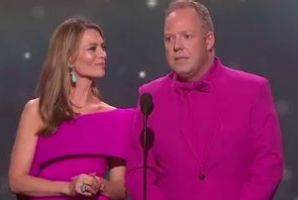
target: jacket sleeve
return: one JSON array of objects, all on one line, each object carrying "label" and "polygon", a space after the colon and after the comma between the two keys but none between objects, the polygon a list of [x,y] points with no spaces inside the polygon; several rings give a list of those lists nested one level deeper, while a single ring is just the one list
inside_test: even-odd
[{"label": "jacket sleeve", "polygon": [[277,116],[269,84],[266,79],[261,86],[252,108],[251,112],[250,121],[251,133],[254,137],[253,156],[252,164],[249,172],[249,176],[242,188],[240,200],[268,200],[273,199],[273,197],[281,180],[283,172],[283,161],[282,144],[281,133]]},{"label": "jacket sleeve", "polygon": [[[128,190],[128,195],[134,200],[143,200],[143,175],[144,171],[143,162],[143,149],[141,146],[141,134],[143,127],[143,117],[141,112],[139,106],[138,106],[134,122],[134,127],[131,136],[128,154],[127,165],[126,186]],[[156,184],[158,180],[159,176],[159,168],[157,164],[156,159],[151,149],[148,151],[147,168],[147,200],[166,200],[160,189]],[[139,92],[140,94],[143,92]]]}]

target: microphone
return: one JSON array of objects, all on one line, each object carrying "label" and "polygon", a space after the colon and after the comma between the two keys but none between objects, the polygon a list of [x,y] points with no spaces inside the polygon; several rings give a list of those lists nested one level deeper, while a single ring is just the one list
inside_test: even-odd
[{"label": "microphone", "polygon": [[144,169],[143,174],[143,200],[147,200],[147,165],[148,151],[153,145],[154,136],[153,131],[152,129],[148,128],[148,116],[152,113],[154,106],[152,98],[152,95],[149,93],[143,93],[140,98],[140,105],[141,111],[143,114],[143,130],[142,130],[140,139],[141,145],[143,149],[143,165]]},{"label": "microphone", "polygon": [[154,138],[153,130],[151,129],[147,126],[148,120],[149,115],[151,114],[154,108],[153,100],[152,99],[152,95],[149,93],[143,93],[140,98],[140,102],[141,112],[142,112],[144,117],[143,120],[143,129],[141,135],[140,142],[141,140],[141,145],[145,151],[147,151],[153,146],[153,142]]},{"label": "microphone", "polygon": [[140,98],[140,102],[141,110],[144,116],[147,117],[152,113],[154,107],[152,99],[152,95],[149,93],[146,93],[142,94]]}]

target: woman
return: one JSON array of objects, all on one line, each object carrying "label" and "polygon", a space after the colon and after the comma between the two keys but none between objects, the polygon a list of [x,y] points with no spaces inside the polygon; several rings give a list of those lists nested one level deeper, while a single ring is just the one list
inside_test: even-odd
[{"label": "woman", "polygon": [[[47,58],[42,71],[38,88],[39,98],[31,100],[25,105],[19,124],[16,138],[11,157],[11,161],[9,169],[9,184],[11,191],[17,194],[20,199],[56,199],[97,199],[125,199],[124,181],[125,177],[125,148],[127,135],[130,130],[131,121],[133,114],[132,110],[126,109],[117,109],[103,102],[93,80],[104,77],[107,57],[102,29],[88,19],[70,18],[57,27],[50,41]],[[108,179],[102,178],[108,171]]]}]

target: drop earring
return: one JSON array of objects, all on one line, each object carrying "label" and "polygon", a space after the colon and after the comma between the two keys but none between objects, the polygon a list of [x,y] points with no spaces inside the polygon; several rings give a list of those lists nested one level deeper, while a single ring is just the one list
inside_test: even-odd
[{"label": "drop earring", "polygon": [[70,74],[70,78],[71,84],[75,86],[76,82],[77,82],[77,78],[75,73],[73,69],[73,65],[69,65]]}]

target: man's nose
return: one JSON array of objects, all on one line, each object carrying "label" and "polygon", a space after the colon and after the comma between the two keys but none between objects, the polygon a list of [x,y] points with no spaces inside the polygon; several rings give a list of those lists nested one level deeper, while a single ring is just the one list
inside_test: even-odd
[{"label": "man's nose", "polygon": [[182,49],[183,48],[183,44],[180,38],[176,38],[174,42],[174,51],[177,51]]}]

